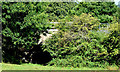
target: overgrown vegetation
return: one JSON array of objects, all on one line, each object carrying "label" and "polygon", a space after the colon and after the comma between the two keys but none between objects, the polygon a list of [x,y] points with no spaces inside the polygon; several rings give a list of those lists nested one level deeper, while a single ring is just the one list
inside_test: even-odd
[{"label": "overgrown vegetation", "polygon": [[[120,43],[118,33],[119,32],[118,27],[118,23],[111,24],[110,28],[113,28],[108,31],[113,30],[108,34],[102,32],[98,32],[98,27],[100,23],[99,20],[93,17],[89,14],[81,14],[81,16],[79,17],[75,17],[75,19],[72,25],[70,26],[66,26],[65,23],[61,24],[58,25],[60,31],[56,34],[50,39],[46,41],[46,43],[43,48],[44,48],[45,52],[47,50],[54,58],[51,62],[47,63],[50,65],[61,66],[84,67],[88,66],[89,67],[104,67],[108,65],[111,65],[115,63],[115,64],[119,65],[119,53]],[[115,35],[117,36],[114,36]]]},{"label": "overgrown vegetation", "polygon": [[118,16],[117,11],[117,6],[113,3],[115,2],[81,2],[72,9],[74,10],[71,10],[71,14],[78,15],[78,16],[82,13],[89,13],[95,17],[98,17],[98,20],[99,18],[101,23],[112,22],[113,20],[113,16]]},{"label": "overgrown vegetation", "polygon": [[[2,8],[3,8],[2,13],[2,18],[3,16],[2,20],[3,24],[2,27],[3,31],[2,29],[3,46],[2,44],[3,50],[3,62],[5,59],[5,62],[18,63],[22,62],[21,61],[23,52],[31,50],[33,47],[33,46],[37,45],[37,43],[40,37],[39,35],[44,31],[45,31],[50,28],[50,24],[48,22],[47,17],[48,15],[44,13],[43,14],[44,7],[41,9],[38,8],[42,7],[42,3],[30,3],[32,2],[26,3],[20,2],[16,3],[4,2]],[[9,53],[11,54],[8,54]]]},{"label": "overgrown vegetation", "polygon": [[[52,60],[50,59],[51,61],[44,62],[44,65],[50,65],[66,67],[76,67],[74,68],[81,67],[106,67],[110,65],[115,65],[120,66],[120,24],[118,23],[119,15],[118,17],[119,12],[116,10],[118,9],[114,2],[89,2],[71,3],[65,2],[61,3],[53,2],[49,3],[45,2],[41,3],[41,2],[29,2],[24,3],[24,2],[13,3],[7,2],[3,2],[2,11],[2,24],[3,22],[2,28],[2,32],[3,42],[2,46],[3,54],[3,62],[7,62],[21,64],[24,56],[23,52],[28,52],[28,56],[27,54],[25,58],[28,59],[28,63],[32,61],[29,61],[32,59],[36,61],[44,61],[43,59],[48,59],[43,57],[51,56]],[[47,29],[49,29],[54,25],[49,23],[50,21],[54,21],[63,22],[53,26],[57,29],[59,29],[58,33],[53,35],[50,39],[46,40],[45,45],[41,45],[43,44],[37,45],[37,43],[39,39],[39,35],[45,31],[47,32]],[[106,27],[99,29],[99,27],[101,22],[104,23],[104,22],[108,22],[110,26],[107,29],[106,25],[101,27]],[[65,23],[70,21],[74,22],[72,23],[74,24],[66,24],[68,23]],[[31,62],[34,63],[38,63],[43,64],[42,62]],[[102,30],[100,29],[108,31],[106,32],[100,31]],[[38,59],[36,58],[44,58],[42,59]]]}]

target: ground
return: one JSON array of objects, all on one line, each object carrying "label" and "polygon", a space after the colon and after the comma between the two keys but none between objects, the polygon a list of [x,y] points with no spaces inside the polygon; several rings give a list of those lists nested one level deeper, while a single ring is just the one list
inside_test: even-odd
[{"label": "ground", "polygon": [[[95,67],[95,68],[82,67],[82,68],[72,68],[72,67],[55,67],[55,66],[42,66],[42,65],[38,65],[38,64],[21,64],[21,65],[17,65],[17,64],[8,64],[8,63],[2,63],[2,70],[117,70],[117,68],[116,67],[109,67],[105,69],[105,68],[98,68],[98,67]],[[1,66],[0,66],[0,70],[1,70]],[[0,64],[1,65],[1,64]]]}]

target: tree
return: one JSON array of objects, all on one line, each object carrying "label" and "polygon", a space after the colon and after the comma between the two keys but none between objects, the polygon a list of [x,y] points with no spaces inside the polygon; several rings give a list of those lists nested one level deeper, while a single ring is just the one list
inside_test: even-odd
[{"label": "tree", "polygon": [[51,2],[49,3],[48,4],[48,5],[45,11],[49,16],[49,20],[52,21],[52,20],[55,21],[60,21],[58,20],[63,19],[67,16],[69,16],[69,11],[78,3],[72,2]]},{"label": "tree", "polygon": [[72,9],[74,10],[71,10],[71,14],[74,15],[78,15],[78,16],[82,13],[91,13],[91,15],[95,16],[93,17],[98,17],[100,20],[100,22],[104,23],[113,21],[113,17],[111,16],[117,16],[117,7],[114,2],[81,2]]},{"label": "tree", "polygon": [[[56,26],[59,30],[59,32],[58,33],[53,35],[51,39],[46,40],[45,45],[43,45],[43,49],[44,51],[48,51],[54,59],[49,63],[47,64],[54,65],[67,66],[80,67],[80,64],[85,63],[87,63],[84,61],[90,60],[90,61],[92,60],[91,57],[96,55],[96,52],[92,53],[89,52],[91,48],[93,52],[94,51],[95,51],[94,47],[88,48],[86,47],[90,46],[87,44],[89,44],[91,40],[88,35],[89,35],[91,30],[97,30],[100,23],[98,19],[93,17],[89,14],[86,14],[84,13],[79,16],[74,16],[74,20],[73,24],[69,25],[68,25],[64,22],[57,25]],[[88,59],[86,56],[86,55],[90,57]],[[64,61],[66,63],[61,63]]]},{"label": "tree", "polygon": [[29,50],[35,45],[37,45],[37,43],[40,37],[39,35],[44,31],[46,31],[50,28],[50,24],[49,24],[47,19],[48,15],[44,13],[46,3],[32,2],[28,2],[30,3],[26,2],[25,3],[23,2],[11,2],[13,3],[9,2],[3,2],[2,11],[2,23],[3,23],[2,27],[3,31],[2,29],[3,46],[2,44],[3,52],[3,60],[5,61],[9,61],[7,62],[11,61],[11,63],[19,63],[22,57],[21,54],[22,53],[27,50]]}]

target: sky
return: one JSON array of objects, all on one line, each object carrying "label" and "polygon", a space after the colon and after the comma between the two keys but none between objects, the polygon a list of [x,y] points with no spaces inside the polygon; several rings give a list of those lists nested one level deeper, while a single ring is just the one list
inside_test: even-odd
[{"label": "sky", "polygon": [[[116,5],[118,5],[118,3],[120,0],[114,0]],[[77,1],[81,1],[83,0],[79,0]]]},{"label": "sky", "polygon": [[120,0],[114,0],[116,5],[118,5],[118,3]]}]

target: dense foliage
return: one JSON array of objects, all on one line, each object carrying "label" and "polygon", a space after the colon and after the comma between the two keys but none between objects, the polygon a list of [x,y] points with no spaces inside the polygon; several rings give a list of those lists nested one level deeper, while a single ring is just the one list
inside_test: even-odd
[{"label": "dense foliage", "polygon": [[49,52],[54,59],[50,62],[48,63],[49,65],[62,66],[79,67],[83,66],[96,67],[104,67],[108,65],[111,65],[115,63],[115,64],[119,65],[119,60],[120,52],[119,54],[120,48],[120,43],[119,38],[120,36],[118,36],[119,32],[118,27],[119,24],[118,23],[110,24],[112,25],[108,28],[110,32],[109,34],[105,33],[98,30],[98,27],[100,23],[98,19],[93,17],[89,14],[84,14],[84,13],[79,16],[81,17],[75,16],[74,20],[75,19],[72,25],[66,25],[66,23],[64,23],[58,24],[57,28],[59,29],[59,32],[56,34],[50,39],[46,41],[46,43],[43,48],[44,50]]},{"label": "dense foliage", "polygon": [[45,12],[48,13],[49,17],[49,21],[60,21],[58,20],[63,19],[67,17],[65,16],[69,16],[69,11],[73,9],[73,7],[78,3],[72,2],[52,2],[48,3],[48,7],[47,5]]},{"label": "dense foliage", "polygon": [[46,23],[49,21],[47,21],[47,17],[48,15],[44,13],[43,12],[43,11],[45,7],[41,5],[43,4],[41,3],[30,3],[32,2],[26,3],[20,2],[16,3],[4,2],[2,8],[2,18],[3,16],[2,20],[3,24],[2,27],[3,31],[2,29],[3,39],[3,46],[2,44],[3,50],[3,56],[5,60],[9,62],[9,60],[9,59],[13,59],[11,60],[10,61],[15,62],[14,60],[16,60],[13,58],[17,57],[18,61],[17,61],[18,63],[20,59],[19,59],[21,55],[19,54],[22,53],[22,51],[29,50],[33,47],[31,46],[37,45],[37,43],[40,37],[39,38],[40,33],[41,33],[47,29],[51,28],[50,27],[50,24]]},{"label": "dense foliage", "polygon": [[[82,2],[78,3],[66,2],[48,2],[50,3],[44,2],[11,2],[13,3],[7,2],[3,2],[2,11],[2,24],[3,22],[2,28],[2,32],[3,42],[2,46],[3,54],[3,62],[18,63],[22,63],[23,55],[24,52],[32,52],[27,57],[29,58],[32,54],[32,53],[36,53],[36,55],[31,57],[31,59],[35,60],[36,59],[40,61],[45,61],[44,59],[48,60],[47,59],[42,57],[52,56],[52,60],[46,64],[50,65],[61,66],[79,67],[83,66],[94,67],[106,67],[104,66],[115,64],[119,66],[120,64],[120,24],[118,23],[119,15],[119,8],[113,3],[115,2]],[[44,45],[40,44],[41,45],[37,45],[37,43],[40,37],[39,35],[45,31],[45,32],[53,26],[53,24],[48,23],[52,21],[57,21],[62,23],[60,23],[55,25],[54,27],[59,30],[58,33],[54,34],[51,38],[46,40]],[[99,29],[101,21],[102,22],[108,22],[110,23],[108,28],[105,27],[108,25],[101,25],[101,26],[106,28],[103,28]],[[41,51],[44,51],[50,53],[50,55],[46,55]],[[68,23],[65,23],[70,21],[74,22],[72,23],[74,24],[66,24]],[[104,32],[100,30],[103,29],[107,31],[108,32]],[[38,62],[33,62],[33,63],[37,63]]]},{"label": "dense foliage", "polygon": [[115,16],[116,15],[117,17],[117,7],[114,2],[80,2],[79,4],[75,6],[73,10],[71,10],[71,14],[74,15],[78,15],[78,16],[82,13],[92,13],[90,14],[96,17],[99,17],[97,18],[101,20],[99,21],[104,23],[113,21],[113,16]]},{"label": "dense foliage", "polygon": [[118,25],[118,21],[117,23],[111,24],[108,30],[110,31],[110,33],[107,37],[107,39],[106,37],[102,43],[104,46],[104,50],[105,48],[107,52],[106,56],[106,60],[108,60],[110,64],[115,63],[118,65],[120,65],[120,27],[119,29],[120,25],[119,23]]},{"label": "dense foliage", "polygon": [[[33,47],[33,46],[37,45],[37,43],[40,37],[39,35],[48,29],[53,25],[49,24],[49,21],[51,21],[51,18],[54,22],[56,20],[55,17],[59,19],[59,18],[68,14],[69,9],[73,9],[71,8],[74,7],[75,3],[73,6],[71,5],[72,3],[57,3],[37,2],[17,2],[3,2],[2,11],[2,23],[3,23],[2,27],[3,31],[2,30],[3,40],[3,58],[4,62],[19,63],[23,56],[22,57],[23,52],[31,50]],[[60,7],[63,6],[62,8]],[[63,14],[62,16],[60,15]],[[65,5],[67,4],[67,6]],[[12,50],[12,54],[11,52]],[[61,13],[58,13],[59,12]]]}]

